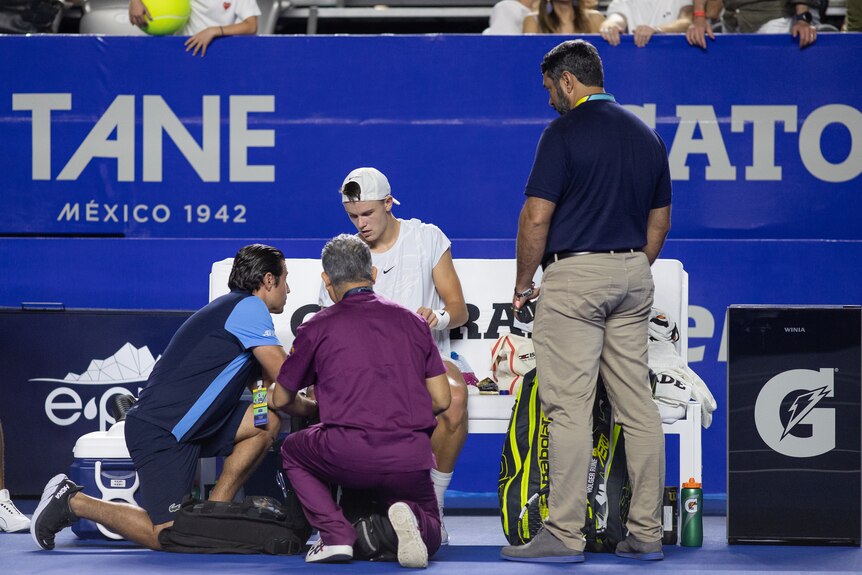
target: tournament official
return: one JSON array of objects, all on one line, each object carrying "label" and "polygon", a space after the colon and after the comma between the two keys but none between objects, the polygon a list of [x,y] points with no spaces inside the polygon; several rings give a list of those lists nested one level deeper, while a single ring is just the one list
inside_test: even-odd
[{"label": "tournament official", "polygon": [[540,293],[530,282],[540,264],[545,271],[535,317],[534,340],[543,409],[550,420],[549,517],[543,528],[527,545],[504,547],[503,559],[536,562],[583,562],[587,474],[592,450],[591,423],[597,378],[601,374],[626,441],[627,462],[633,493],[627,524],[629,535],[615,549],[618,556],[647,560],[663,559],[661,510],[664,481],[664,439],[658,410],[651,398],[647,361],[647,324],[655,290],[649,265],[657,258],[670,226],[671,182],[666,147],[658,135],[604,91],[603,65],[595,47],[584,40],[565,41],[546,54],[541,65],[544,85],[550,95],[550,104],[561,116],[547,126],[539,142],[525,193],[527,197],[520,216],[517,243],[517,273],[512,306],[517,310]]}]

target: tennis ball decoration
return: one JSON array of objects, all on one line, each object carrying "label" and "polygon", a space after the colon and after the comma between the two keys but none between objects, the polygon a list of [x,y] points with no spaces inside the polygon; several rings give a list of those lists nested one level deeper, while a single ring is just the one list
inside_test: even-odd
[{"label": "tennis ball decoration", "polygon": [[182,29],[188,21],[191,10],[190,0],[142,0],[149,13],[153,18],[143,30],[148,34],[157,36],[170,35]]}]

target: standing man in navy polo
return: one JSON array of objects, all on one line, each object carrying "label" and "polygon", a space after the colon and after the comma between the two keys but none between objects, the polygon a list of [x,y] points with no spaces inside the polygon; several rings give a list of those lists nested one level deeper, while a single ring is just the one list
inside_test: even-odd
[{"label": "standing man in navy polo", "polygon": [[520,216],[517,243],[517,274],[512,306],[517,310],[540,293],[531,281],[540,263],[543,267],[542,296],[537,305],[534,338],[543,409],[550,420],[549,520],[528,545],[503,548],[503,558],[516,561],[583,562],[587,474],[592,450],[591,421],[598,374],[602,376],[612,403],[616,422],[622,425],[633,493],[627,524],[629,536],[616,547],[619,556],[648,560],[663,559],[661,509],[664,480],[664,440],[659,413],[651,397],[647,361],[647,325],[655,291],[650,266],[658,256],[670,226],[671,183],[666,147],[658,135],[604,91],[603,65],[595,47],[580,39],[561,43],[544,56],[541,69],[552,107],[562,116],[549,124],[540,139],[526,191],[527,198]]},{"label": "standing man in navy polo", "polygon": [[[211,302],[192,316],[180,327],[154,368],[135,406],[126,414],[125,439],[139,478],[142,509],[130,505],[103,501],[80,493],[81,488],[61,473],[49,481],[31,521],[31,534],[37,545],[46,550],[54,549],[55,534],[81,517],[95,521],[127,539],[153,549],[160,549],[159,533],[171,524],[184,496],[190,493],[199,457],[225,456],[224,467],[209,500],[229,502],[261,461],[279,431],[280,419],[271,411],[266,427],[255,428],[252,405],[239,399],[244,389],[260,379],[268,385],[275,381],[286,354],[275,334],[271,313],[282,314],[289,291],[283,252],[275,248],[258,244],[243,247],[236,255],[228,282],[231,292]],[[316,403],[301,397],[292,407],[292,413],[316,415]]]}]

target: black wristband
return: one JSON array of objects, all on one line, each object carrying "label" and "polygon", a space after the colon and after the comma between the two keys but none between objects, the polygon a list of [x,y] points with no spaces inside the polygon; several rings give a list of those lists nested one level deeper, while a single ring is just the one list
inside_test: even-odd
[{"label": "black wristband", "polygon": [[794,16],[794,19],[796,22],[803,21],[809,24],[811,24],[813,20],[813,17],[810,11],[804,11],[806,12],[799,13]]}]

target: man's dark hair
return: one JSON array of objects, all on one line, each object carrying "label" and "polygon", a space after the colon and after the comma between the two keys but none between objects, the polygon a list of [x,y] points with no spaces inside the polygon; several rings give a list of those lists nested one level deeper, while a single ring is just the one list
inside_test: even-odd
[{"label": "man's dark hair", "polygon": [[596,48],[588,42],[578,39],[563,42],[555,47],[544,56],[541,66],[542,75],[548,74],[555,84],[559,82],[564,72],[568,71],[583,85],[593,87],[604,87],[603,78],[603,68],[601,59]]},{"label": "man's dark hair", "polygon": [[329,277],[330,281],[334,287],[349,283],[369,281],[373,281],[371,252],[365,241],[353,235],[341,234],[328,242],[323,249],[321,255],[323,270]]},{"label": "man's dark hair", "polygon": [[239,250],[234,258],[233,264],[229,278],[228,285],[231,290],[254,292],[260,288],[266,273],[271,273],[275,278],[275,285],[277,286],[284,271],[283,264],[285,257],[282,251],[270,246],[259,244],[254,244],[243,247]]}]

